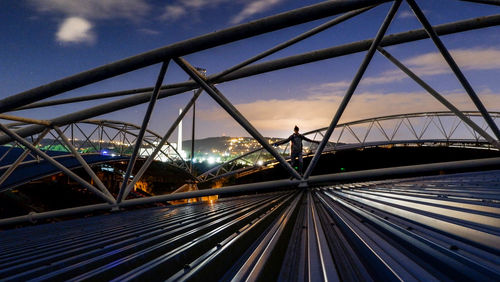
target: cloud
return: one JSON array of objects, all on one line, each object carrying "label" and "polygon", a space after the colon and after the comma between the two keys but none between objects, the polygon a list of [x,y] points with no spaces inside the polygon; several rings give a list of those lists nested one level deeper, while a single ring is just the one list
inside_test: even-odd
[{"label": "cloud", "polygon": [[140,32],[144,34],[151,35],[157,35],[161,33],[162,32],[160,32],[156,30],[146,28],[142,28],[138,30]]},{"label": "cloud", "polygon": [[283,1],[281,0],[256,0],[258,1],[253,1],[245,6],[241,12],[231,19],[231,23],[233,24],[237,24],[242,22],[248,18],[256,14],[266,11],[270,9],[274,6]]},{"label": "cloud", "polygon": [[100,19],[123,18],[134,20],[147,14],[151,8],[149,4],[144,0],[108,0],[104,1],[100,0],[71,1],[63,0],[30,0],[30,2],[39,12],[43,12],[61,14],[68,16],[76,16],[88,19]]},{"label": "cloud", "polygon": [[[337,81],[321,84],[307,89],[305,98],[257,100],[253,102],[235,105],[263,134],[285,136],[290,132],[290,126],[297,124],[305,131],[328,126],[336,111],[351,81]],[[447,111],[447,109],[428,93],[423,90],[415,92],[356,92],[342,117],[341,122],[345,122],[386,115],[431,111]],[[452,55],[461,67],[468,70],[481,70],[500,69],[500,48],[473,48],[452,50]],[[412,57],[404,60],[405,65],[421,76],[430,76],[452,72],[437,51]],[[384,72],[377,76],[363,78],[361,84],[366,86],[392,83],[408,77],[398,69]],[[464,90],[455,90],[442,94],[460,110],[477,110]],[[217,108],[200,112],[204,119],[225,128],[230,128],[231,120],[225,112]],[[500,93],[486,89],[477,94],[489,111],[500,111]]]},{"label": "cloud", "polygon": [[186,16],[191,16],[196,13],[203,8],[215,7],[223,3],[227,2],[231,3],[231,0],[181,0],[183,1],[178,1],[172,4],[165,5],[164,11],[160,19],[172,22],[179,20]]},{"label": "cloud", "polygon": [[95,36],[92,30],[93,25],[85,19],[77,17],[71,17],[66,19],[60,24],[58,32],[56,34],[56,41],[63,43],[87,43],[91,44],[95,42]]},{"label": "cloud", "polygon": [[415,17],[412,11],[408,10],[404,10],[402,11],[398,14],[398,18],[402,18],[403,19]]},{"label": "cloud", "polygon": [[[303,132],[327,126],[331,121],[343,97],[339,96],[311,96],[303,99],[287,99],[279,100],[275,99],[265,100],[260,100],[253,102],[235,105],[242,114],[259,130],[266,136],[286,136],[290,132],[293,125],[297,124]],[[392,93],[370,92],[355,94],[341,118],[341,122],[351,121],[387,115],[431,111],[446,111],[447,109],[425,91],[420,92],[396,92]],[[221,128],[229,128],[229,124],[235,124],[221,108],[212,109],[198,111],[200,118],[212,124],[217,124]],[[446,95],[446,98],[461,110],[475,110],[474,106],[466,94],[458,92]],[[500,104],[499,93],[492,93],[488,91],[480,94],[480,98],[490,111],[500,111]]]},{"label": "cloud", "polygon": [[138,21],[148,13],[151,8],[145,0],[108,0],[104,1],[100,0],[70,1],[66,0],[29,0],[29,3],[40,13],[46,13],[53,14],[60,18],[61,14],[64,18],[56,34],[56,39],[58,42],[75,44],[80,43],[94,43],[97,37],[95,33],[92,29],[97,21],[113,19],[125,19],[133,21]]},{"label": "cloud", "polygon": [[[481,48],[466,49],[458,49],[449,51],[456,62],[462,69],[469,70],[481,70],[500,69],[500,49],[492,48]],[[441,54],[437,52],[433,52],[417,56],[406,60],[404,63],[415,67],[417,73],[423,75],[433,75],[447,73],[451,72],[450,68],[443,58]]]},{"label": "cloud", "polygon": [[[398,13],[397,17],[401,19],[407,19],[412,18],[416,20],[418,20],[417,19],[412,10],[401,10],[400,13]],[[426,15],[428,15],[432,12],[428,10],[422,10],[422,12]]]},{"label": "cloud", "polygon": [[343,96],[351,83],[348,81],[340,81],[336,82],[332,82],[320,84],[309,88],[307,91],[309,93],[309,97],[313,99],[324,100],[330,100],[336,96]]},{"label": "cloud", "polygon": [[[484,48],[479,47],[470,49],[456,49],[450,51],[451,55],[462,70],[487,70],[500,69],[500,49],[496,48]],[[439,52],[432,52],[409,58],[403,61],[403,64],[420,77],[439,75],[451,73],[452,71]],[[387,84],[410,78],[399,69],[394,70],[386,71],[377,76],[369,77],[363,77],[360,84],[365,86]],[[313,87],[309,91],[316,94],[328,93],[331,95],[343,95],[350,84],[350,81],[339,81],[335,82],[329,82]]]},{"label": "cloud", "polygon": [[165,7],[165,10],[163,14],[160,18],[163,20],[170,21],[175,21],[187,14],[187,11],[185,7],[181,5],[169,5]]},{"label": "cloud", "polygon": [[[230,0],[179,0],[165,6],[163,14],[160,19],[173,22],[181,19],[187,16],[191,16],[203,9],[219,7],[222,4],[238,4],[240,3]],[[270,9],[284,0],[257,0],[255,1],[247,1],[248,3],[244,5],[241,11],[231,18],[230,24],[238,24],[256,14],[261,13]]]}]

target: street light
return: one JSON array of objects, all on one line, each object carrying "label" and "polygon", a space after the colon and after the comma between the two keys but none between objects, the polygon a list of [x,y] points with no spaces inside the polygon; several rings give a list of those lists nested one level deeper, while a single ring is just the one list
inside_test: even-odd
[{"label": "street light", "polygon": [[[195,116],[196,106],[196,102],[194,102],[192,107],[193,111],[192,124],[192,138],[191,147],[191,159],[190,168],[191,172],[195,177],[194,164],[193,166],[194,161],[194,157],[195,137]],[[206,69],[198,67],[195,67],[196,71],[200,73],[203,77],[206,77]],[[197,90],[193,90],[194,92],[195,94]],[[190,80],[192,80],[191,77]]]}]

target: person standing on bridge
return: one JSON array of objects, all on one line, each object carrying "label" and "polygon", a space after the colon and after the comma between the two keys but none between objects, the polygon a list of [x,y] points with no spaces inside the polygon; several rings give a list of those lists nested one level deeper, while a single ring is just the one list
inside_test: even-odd
[{"label": "person standing on bridge", "polygon": [[318,144],[321,142],[312,140],[299,133],[299,129],[296,124],[294,128],[294,133],[284,140],[278,142],[273,145],[276,146],[284,144],[291,141],[291,147],[290,154],[292,167],[294,167],[302,176],[303,163],[303,159],[302,155],[303,149],[302,140],[305,140],[309,142]]}]

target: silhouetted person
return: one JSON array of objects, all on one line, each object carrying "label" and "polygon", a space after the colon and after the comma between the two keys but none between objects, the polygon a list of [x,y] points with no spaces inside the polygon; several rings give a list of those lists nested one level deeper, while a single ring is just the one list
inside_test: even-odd
[{"label": "silhouetted person", "polygon": [[302,175],[303,164],[303,160],[302,153],[303,149],[302,140],[306,140],[306,141],[319,144],[320,142],[312,140],[299,133],[299,129],[297,125],[294,128],[294,133],[284,140],[275,143],[275,147],[276,146],[287,143],[287,142],[291,142],[291,148],[290,152],[291,160],[292,167],[293,167]]}]

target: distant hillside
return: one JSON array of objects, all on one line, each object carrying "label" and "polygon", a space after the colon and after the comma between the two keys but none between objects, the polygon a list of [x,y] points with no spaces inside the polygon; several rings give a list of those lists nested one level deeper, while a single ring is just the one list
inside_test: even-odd
[{"label": "distant hillside", "polygon": [[[255,149],[260,148],[260,144],[253,138],[249,137],[229,137],[226,136],[222,137],[212,137],[201,139],[195,139],[195,151],[197,154],[202,153],[206,153],[211,152],[215,150],[219,152],[227,151],[231,146],[233,151],[242,151],[243,149],[247,149],[251,150]],[[183,141],[183,150],[190,153],[191,149],[191,140]],[[273,143],[283,139],[280,138],[275,138],[265,137],[266,141]]]}]

